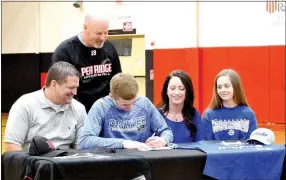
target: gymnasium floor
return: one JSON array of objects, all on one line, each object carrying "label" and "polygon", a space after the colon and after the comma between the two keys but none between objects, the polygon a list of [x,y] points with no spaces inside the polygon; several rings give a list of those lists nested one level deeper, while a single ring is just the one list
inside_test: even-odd
[{"label": "gymnasium floor", "polygon": [[[274,131],[276,139],[275,142],[277,144],[286,144],[285,141],[285,135],[286,137],[285,130],[285,124],[278,125],[276,124],[259,124],[259,127],[263,127],[271,129]],[[3,144],[4,145],[3,141],[5,129],[8,116],[8,114],[6,113],[1,113],[1,146],[2,150],[1,152],[3,153],[5,148],[4,148]]]}]

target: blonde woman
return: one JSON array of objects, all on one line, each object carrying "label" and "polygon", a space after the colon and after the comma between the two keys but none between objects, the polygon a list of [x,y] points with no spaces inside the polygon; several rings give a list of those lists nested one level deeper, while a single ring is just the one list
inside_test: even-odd
[{"label": "blonde woman", "polygon": [[217,75],[214,82],[213,95],[211,102],[208,108],[204,113],[203,117],[203,121],[205,132],[205,140],[245,140],[249,138],[251,133],[257,128],[257,122],[255,114],[253,110],[249,106],[246,99],[243,88],[241,80],[237,72],[231,69],[225,69],[220,72]]}]

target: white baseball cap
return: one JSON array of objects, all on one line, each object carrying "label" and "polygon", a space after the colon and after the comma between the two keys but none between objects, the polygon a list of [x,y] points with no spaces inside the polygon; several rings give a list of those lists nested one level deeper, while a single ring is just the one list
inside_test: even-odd
[{"label": "white baseball cap", "polygon": [[270,145],[275,143],[275,136],[273,131],[269,129],[265,128],[259,128],[255,130],[251,133],[249,140],[248,138],[246,141],[247,142],[251,142],[251,140],[255,140],[261,143],[266,145]]}]

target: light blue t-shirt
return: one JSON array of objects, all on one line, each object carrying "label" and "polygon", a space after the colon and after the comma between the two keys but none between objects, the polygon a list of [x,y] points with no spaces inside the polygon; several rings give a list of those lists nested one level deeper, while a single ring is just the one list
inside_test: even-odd
[{"label": "light blue t-shirt", "polygon": [[205,130],[205,139],[208,140],[245,140],[249,138],[251,133],[257,128],[257,123],[254,111],[247,106],[239,105],[238,106],[231,108],[224,107],[216,109],[208,109],[204,114],[203,118],[203,122]]},{"label": "light blue t-shirt", "polygon": [[202,140],[204,140],[204,129],[203,124],[200,113],[197,111],[195,111],[195,114],[192,120],[192,122],[195,126],[197,130],[194,138],[192,137],[191,136],[191,132],[187,125],[186,119],[180,122],[178,122],[172,121],[167,118],[162,111],[163,110],[159,110],[162,115],[164,118],[167,124],[172,130],[174,138],[173,143],[185,143],[196,142]]},{"label": "light blue t-shirt", "polygon": [[132,140],[142,142],[144,143],[153,133],[156,133],[156,136],[160,136],[166,140],[167,144],[171,143],[173,139],[173,135],[171,129],[167,125],[164,119],[151,102],[148,98],[144,97],[138,97],[131,111],[127,111],[117,108],[112,98],[108,96],[102,98],[95,102],[90,110],[86,119],[84,123],[84,129],[82,134],[80,138],[80,149],[89,149],[98,147],[117,148],[122,148],[123,140]]}]

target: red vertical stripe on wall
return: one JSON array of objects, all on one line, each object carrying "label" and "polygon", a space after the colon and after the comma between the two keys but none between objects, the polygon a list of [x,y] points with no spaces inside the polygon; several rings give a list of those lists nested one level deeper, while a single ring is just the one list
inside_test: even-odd
[{"label": "red vertical stripe on wall", "polygon": [[45,81],[46,79],[47,73],[41,73],[41,88],[45,85]]},{"label": "red vertical stripe on wall", "polygon": [[269,85],[270,83],[270,90],[269,88],[270,94],[269,100],[270,112],[270,117],[269,121],[272,123],[286,123],[285,116],[285,50],[286,46],[270,46],[269,49],[269,64],[270,74],[269,79],[270,77]]},{"label": "red vertical stripe on wall", "polygon": [[200,76],[199,72],[200,68],[199,57],[199,49],[197,48],[185,48],[187,55],[185,59],[186,62],[184,66],[186,66],[186,72],[188,73],[192,80],[194,91],[195,98],[194,101],[194,105],[197,110],[201,110],[199,109],[200,103],[200,93],[201,95],[200,86]]},{"label": "red vertical stripe on wall", "polygon": [[202,98],[201,106],[203,111],[207,108],[210,103],[212,97],[214,85],[214,79],[218,72],[225,68],[229,68],[228,61],[228,48],[224,47],[217,47],[213,48],[209,47],[211,48],[201,48],[202,60],[202,87],[201,100]]},{"label": "red vertical stripe on wall", "polygon": [[196,96],[198,100],[198,109],[200,112],[202,114],[204,110],[203,107],[203,102],[202,104],[203,98],[202,100],[203,88],[203,83],[202,79],[203,75],[202,70],[203,65],[202,61],[203,59],[202,52],[202,48],[198,48],[198,94],[196,94]]},{"label": "red vertical stripe on wall", "polygon": [[257,47],[229,47],[229,67],[232,68],[238,72],[241,78],[246,96],[249,104],[251,108],[255,111],[257,119],[259,123],[264,123],[269,122],[269,90],[270,86],[269,81],[269,46],[259,46]]}]

